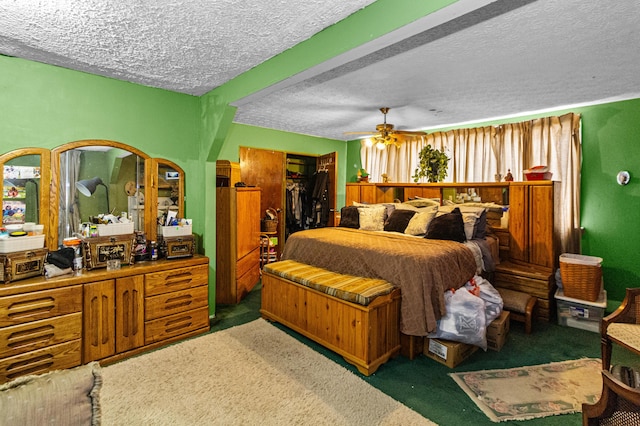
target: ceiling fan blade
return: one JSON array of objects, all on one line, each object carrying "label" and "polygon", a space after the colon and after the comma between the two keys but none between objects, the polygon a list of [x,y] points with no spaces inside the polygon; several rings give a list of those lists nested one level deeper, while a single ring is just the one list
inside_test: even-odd
[{"label": "ceiling fan blade", "polygon": [[344,132],[343,134],[347,135],[348,134],[357,134],[370,135],[374,135],[378,133],[374,131],[370,131],[368,132]]}]

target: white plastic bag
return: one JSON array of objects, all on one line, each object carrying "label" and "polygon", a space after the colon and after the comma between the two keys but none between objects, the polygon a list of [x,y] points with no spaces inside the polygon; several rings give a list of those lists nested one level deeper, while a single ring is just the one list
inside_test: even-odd
[{"label": "white plastic bag", "polygon": [[429,338],[439,338],[466,343],[478,346],[486,351],[487,347],[486,336],[486,326],[485,303],[483,299],[472,294],[464,286],[456,290],[448,290],[444,295],[447,312],[438,322],[437,330],[428,335]]},{"label": "white plastic bag", "polygon": [[468,290],[485,301],[485,306],[486,324],[487,326],[494,320],[499,317],[503,309],[503,301],[500,294],[492,285],[489,281],[480,276],[475,275],[465,286]]}]

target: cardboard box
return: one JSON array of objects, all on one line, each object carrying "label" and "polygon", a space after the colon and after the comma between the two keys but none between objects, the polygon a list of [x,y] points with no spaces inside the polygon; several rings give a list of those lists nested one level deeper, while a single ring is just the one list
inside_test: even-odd
[{"label": "cardboard box", "polygon": [[487,344],[487,348],[499,352],[504,345],[509,331],[510,321],[510,312],[503,310],[498,318],[491,322],[487,328],[486,332]]},{"label": "cardboard box", "polygon": [[424,355],[441,363],[451,368],[454,368],[478,350],[477,346],[464,343],[451,341],[440,339],[432,339],[426,338],[424,346]]}]

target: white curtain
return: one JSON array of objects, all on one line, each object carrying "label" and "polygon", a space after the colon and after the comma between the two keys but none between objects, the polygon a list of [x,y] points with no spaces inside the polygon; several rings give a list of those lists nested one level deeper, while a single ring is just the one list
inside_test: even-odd
[{"label": "white curtain", "polygon": [[77,150],[69,150],[64,152],[60,156],[60,182],[67,184],[60,185],[59,204],[59,218],[58,229],[61,230],[59,237],[61,243],[63,238],[70,237],[80,232],[80,211],[77,197],[76,184],[78,178],[80,163],[81,151]]},{"label": "white curtain", "polygon": [[509,171],[517,182],[524,180],[524,170],[537,165],[547,165],[554,181],[559,181],[560,191],[555,224],[561,252],[580,253],[580,225],[579,221],[581,150],[580,115],[570,113],[559,117],[549,117],[517,123],[432,133],[408,139],[398,146],[390,145],[382,151],[375,146],[367,147],[363,139],[361,143],[361,165],[369,173],[371,182],[382,182],[382,174],[386,174],[389,182],[411,183],[419,160],[419,151],[428,144],[434,148],[444,150],[450,158],[446,182],[489,182],[503,179]]}]

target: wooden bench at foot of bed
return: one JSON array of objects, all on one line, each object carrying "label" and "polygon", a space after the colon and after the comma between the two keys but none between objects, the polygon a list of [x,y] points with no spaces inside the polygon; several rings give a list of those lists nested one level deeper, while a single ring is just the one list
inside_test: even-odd
[{"label": "wooden bench at foot of bed", "polygon": [[[265,265],[262,278],[262,297],[261,314],[266,319],[281,323],[344,357],[346,361],[356,366],[361,373],[368,376],[376,371],[378,367],[400,352],[399,316],[400,312],[400,290],[385,281],[339,274],[322,269],[292,261],[286,260]],[[376,295],[380,291],[387,294]],[[369,303],[364,305],[356,302]]]}]

